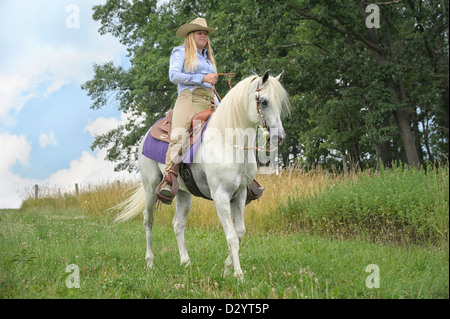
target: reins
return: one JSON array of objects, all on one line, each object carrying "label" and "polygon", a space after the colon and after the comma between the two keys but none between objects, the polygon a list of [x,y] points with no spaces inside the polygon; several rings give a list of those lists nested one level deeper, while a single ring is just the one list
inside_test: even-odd
[{"label": "reins", "polygon": [[[232,89],[231,80],[231,78],[235,76],[237,74],[233,73],[217,73],[218,76],[223,76],[227,77],[228,83],[230,90]],[[213,84],[211,88],[213,96],[214,97],[214,93],[215,93],[221,103],[221,98],[214,86]],[[214,104],[213,108],[216,109],[217,107],[216,103],[215,102],[214,98],[213,99]]]}]

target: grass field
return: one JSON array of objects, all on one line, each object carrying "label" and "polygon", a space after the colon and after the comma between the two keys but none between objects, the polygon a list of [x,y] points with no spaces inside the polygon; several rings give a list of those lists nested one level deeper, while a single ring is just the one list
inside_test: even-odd
[{"label": "grass field", "polygon": [[[162,207],[156,215],[153,238],[156,267],[152,270],[145,268],[145,236],[140,218],[123,224],[112,223],[114,213],[104,210],[124,198],[123,191],[131,185],[124,183],[112,183],[90,188],[76,197],[69,194],[54,194],[38,200],[27,199],[20,210],[0,210],[0,298],[290,298],[308,299],[313,298],[449,298],[448,203],[448,168],[419,174],[397,170],[384,176],[353,176],[348,178],[323,172],[309,173],[284,173],[280,176],[259,176],[258,180],[266,187],[264,198],[248,206],[246,214],[247,233],[240,251],[242,268],[245,272],[245,282],[239,282],[232,276],[223,277],[223,263],[227,255],[227,245],[212,204],[203,200],[195,200],[186,231],[187,246],[191,257],[191,265],[187,268],[180,266],[177,245],[170,222],[173,216],[172,207]],[[395,198],[396,205],[389,205],[389,192],[384,189],[415,180],[415,185]],[[373,264],[379,271],[379,288],[372,288],[374,271],[366,268]],[[345,218],[331,217],[344,207],[353,207],[354,212],[346,213]],[[79,270],[79,288],[69,288],[76,271],[73,266]],[[339,190],[359,200],[337,199]],[[364,211],[363,207],[371,207],[369,217],[361,217]],[[426,218],[420,218],[420,209],[426,209]],[[323,207],[313,209],[320,201]],[[384,209],[375,209],[385,202]],[[422,208],[412,209],[420,202]],[[400,217],[392,213],[396,208]],[[336,205],[329,204],[332,197]],[[389,184],[393,177],[398,181]],[[381,213],[386,219],[377,218]],[[373,196],[365,195],[369,190]],[[377,198],[378,206],[372,202]]]}]

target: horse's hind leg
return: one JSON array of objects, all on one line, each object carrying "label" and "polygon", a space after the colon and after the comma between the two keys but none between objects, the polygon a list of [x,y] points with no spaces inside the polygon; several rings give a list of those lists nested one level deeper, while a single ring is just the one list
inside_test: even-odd
[{"label": "horse's hind leg", "polygon": [[176,204],[176,209],[174,218],[172,223],[173,223],[174,230],[176,237],[180,255],[180,262],[183,266],[184,263],[187,267],[190,263],[190,259],[187,250],[185,240],[185,228],[187,216],[191,207],[192,201],[192,195],[184,191],[180,190],[177,195]]},{"label": "horse's hind leg", "polygon": [[146,263],[149,268],[153,268],[153,264],[154,256],[152,249],[152,230],[154,219],[154,207],[156,199],[156,196],[149,196],[149,192],[147,192],[146,201],[144,212],[144,221],[143,221],[146,237],[146,241],[147,243],[145,259]]},{"label": "horse's hind leg", "polygon": [[143,212],[144,218],[143,222],[146,236],[146,241],[147,243],[145,259],[146,263],[149,268],[153,268],[153,264],[154,256],[152,249],[152,230],[154,219],[154,210],[156,199],[155,190],[162,176],[161,172],[159,170],[158,163],[154,161],[144,157],[143,155],[140,155],[139,160],[139,167],[141,172],[142,182],[144,187],[145,193],[145,207]]}]

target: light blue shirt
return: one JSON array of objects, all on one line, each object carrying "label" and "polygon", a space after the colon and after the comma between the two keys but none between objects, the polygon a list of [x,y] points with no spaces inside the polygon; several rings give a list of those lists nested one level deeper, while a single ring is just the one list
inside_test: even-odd
[{"label": "light blue shirt", "polygon": [[[184,90],[188,88],[191,92],[198,88],[206,88],[211,89],[212,85],[208,83],[203,83],[204,76],[211,73],[216,73],[214,67],[208,58],[208,51],[203,48],[203,54],[197,49],[197,63],[194,72],[189,73],[184,70],[185,54],[185,45],[178,46],[173,49],[170,59],[169,78],[171,82],[178,85],[178,95]],[[215,104],[219,106],[219,101],[214,93]]]}]

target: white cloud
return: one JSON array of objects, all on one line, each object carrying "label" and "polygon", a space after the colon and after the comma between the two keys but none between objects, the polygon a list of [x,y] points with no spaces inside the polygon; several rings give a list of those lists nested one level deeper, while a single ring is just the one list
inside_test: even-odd
[{"label": "white cloud", "polygon": [[[46,180],[41,180],[24,178],[11,172],[11,168],[16,164],[25,165],[29,163],[32,146],[25,136],[12,135],[8,133],[0,133],[0,149],[5,150],[0,158],[0,208],[19,208],[24,196],[23,192],[30,189],[36,184],[44,186],[48,188],[56,188],[67,191],[73,191],[76,182],[81,187],[119,180],[127,180],[140,178],[137,173],[119,172],[114,171],[115,163],[111,162],[105,160],[106,154],[106,150],[100,150],[93,154],[87,151],[82,151],[81,156],[71,161],[68,168],[59,170],[52,174]],[[84,129],[92,135],[102,134],[122,124],[126,123],[128,116],[122,113],[121,119],[100,117],[95,120],[90,122]],[[47,133],[40,134],[39,143],[40,147],[45,147],[49,145],[57,145],[54,131]]]},{"label": "white cloud", "polygon": [[60,170],[50,176],[50,178],[46,181],[51,185],[64,185],[72,188],[75,183],[83,185],[94,184],[98,184],[118,180],[127,180],[131,178],[135,178],[137,174],[131,174],[127,172],[114,172],[115,163],[108,162],[104,159],[106,155],[106,150],[101,150],[94,155],[86,151],[83,151],[80,157],[70,162],[69,168]]},{"label": "white cloud", "polygon": [[11,168],[16,164],[27,165],[28,163],[31,151],[31,143],[23,136],[4,134],[0,134],[0,149],[7,149],[4,156],[0,157],[0,208],[19,208],[24,198],[34,185],[39,185],[49,189],[59,189],[65,191],[73,191],[76,183],[83,187],[119,180],[123,181],[138,178],[138,173],[118,172],[114,171],[115,163],[109,162],[105,160],[106,150],[98,151],[95,155],[83,150],[80,157],[70,162],[68,168],[59,170],[51,175],[48,179],[42,180],[25,178],[11,172]]},{"label": "white cloud", "polygon": [[58,145],[57,141],[55,137],[55,133],[52,131],[51,130],[49,134],[43,133],[40,135],[39,140],[39,145],[44,148],[49,145],[57,146]]},{"label": "white cloud", "polygon": [[110,35],[100,35],[97,31],[100,25],[92,19],[92,5],[103,1],[79,0],[75,4],[80,10],[80,27],[71,29],[66,26],[66,18],[71,14],[65,10],[68,6],[73,5],[72,1],[34,0],[8,1],[2,0],[3,7],[0,11],[0,37],[2,41],[2,48],[9,48],[0,50],[0,97],[0,122],[9,126],[16,125],[15,116],[26,104],[29,99],[36,97],[46,98],[66,84],[72,83],[81,84],[93,77],[93,63],[101,64],[110,61],[121,63],[121,55],[125,52],[125,48],[118,40]]},{"label": "white cloud", "polygon": [[[100,64],[111,61],[121,65],[121,57],[126,51],[117,39],[109,35],[99,35],[98,30],[100,24],[92,20],[92,6],[106,1],[102,0],[63,0],[59,1],[49,0],[0,0],[0,37],[1,41],[0,58],[0,147],[2,156],[0,156],[0,208],[18,208],[24,195],[20,193],[36,184],[51,187],[58,185],[73,190],[73,184],[98,183],[109,180],[127,178],[135,174],[113,172],[114,164],[104,160],[106,154],[104,150],[93,153],[81,150],[81,156],[67,164],[67,168],[55,172],[45,180],[25,178],[12,172],[16,165],[31,165],[33,159],[31,158],[32,144],[25,135],[18,133],[13,134],[4,131],[2,126],[10,127],[15,126],[15,132],[22,131],[17,116],[30,99],[37,98],[44,104],[46,99],[67,84],[81,84],[93,77],[93,63]],[[109,118],[99,118],[90,122],[84,129],[92,135],[101,134],[126,121],[127,115],[122,115],[121,119]],[[57,146],[58,142],[52,127],[48,127],[39,137],[39,147]],[[66,25],[67,17],[75,11],[65,11],[69,5],[78,6],[80,15],[79,28],[70,28]],[[80,89],[81,96],[87,94]],[[38,136],[29,136],[34,140]]]},{"label": "white cloud", "polygon": [[0,133],[0,149],[2,150],[2,154],[0,157],[0,172],[7,170],[12,166],[18,162],[23,165],[27,164],[29,156],[31,152],[31,143],[27,140],[25,136],[21,135],[12,135],[8,133]]},{"label": "white cloud", "polygon": [[41,97],[45,99],[52,93],[59,90],[63,85],[71,83],[82,84],[93,76],[92,63],[103,63],[108,61],[115,60],[115,56],[110,52],[104,52],[92,50],[88,51],[79,51],[73,47],[65,47],[59,48],[42,46],[36,48],[32,55],[19,57],[16,61],[21,64],[16,69],[8,72],[0,72],[0,103],[0,121],[4,122],[11,116],[9,111],[19,112],[28,100],[35,97]]},{"label": "white cloud", "polygon": [[[86,185],[91,183],[96,184],[109,181],[134,179],[138,177],[138,173],[118,172],[114,172],[115,163],[111,162],[105,160],[106,156],[106,150],[102,149],[95,154],[85,151],[83,151],[80,157],[70,162],[69,168],[60,170],[50,176],[47,182],[51,185],[69,185],[73,188],[73,184],[77,183]],[[120,121],[113,117],[110,118],[100,117],[93,121],[91,120],[84,130],[88,132],[94,137],[97,135],[103,134],[115,128],[120,125],[124,125],[130,117],[130,116],[122,112]],[[131,116],[132,120],[141,120],[142,116],[138,118]]]},{"label": "white cloud", "polygon": [[0,156],[0,208],[12,208],[20,206],[22,198],[19,192],[25,190],[25,188],[36,183],[38,181],[31,179],[24,179],[17,175],[13,174],[10,170],[15,164],[27,165],[30,155],[32,149],[31,144],[24,135],[14,135],[7,133],[0,133],[0,148],[2,151],[2,156]]},{"label": "white cloud", "polygon": [[85,133],[87,131],[91,136],[95,137],[95,136],[104,134],[113,129],[117,127],[121,124],[121,123],[122,122],[115,118],[110,118],[100,117],[93,121],[91,120],[90,119],[89,123],[84,129]]},{"label": "white cloud", "polygon": [[11,126],[15,124],[15,120],[9,113],[12,109],[15,113],[19,112],[28,99],[36,96],[36,93],[34,94],[29,91],[32,86],[30,78],[24,75],[11,73],[7,74],[0,74],[0,123],[2,122],[6,124],[7,126]]},{"label": "white cloud", "polygon": [[[70,162],[69,168],[60,170],[51,175],[45,182],[51,185],[64,185],[72,189],[75,183],[83,185],[94,184],[98,184],[118,180],[126,180],[139,178],[137,173],[119,172],[114,171],[115,163],[111,162],[105,160],[107,151],[103,149],[94,154],[86,151],[83,151],[80,157]],[[122,112],[120,121],[113,117],[110,118],[100,117],[93,121],[91,120],[84,130],[94,137],[97,135],[103,134],[117,127],[126,123],[129,116]]]},{"label": "white cloud", "polygon": [[145,121],[146,116],[145,112],[139,115],[127,114],[122,112],[120,120],[113,117],[110,118],[100,117],[93,121],[89,119],[89,123],[84,129],[85,133],[87,131],[91,136],[95,137],[95,136],[104,134],[111,130],[116,128],[120,125],[124,125],[129,122],[133,122],[137,125],[139,125]]}]

